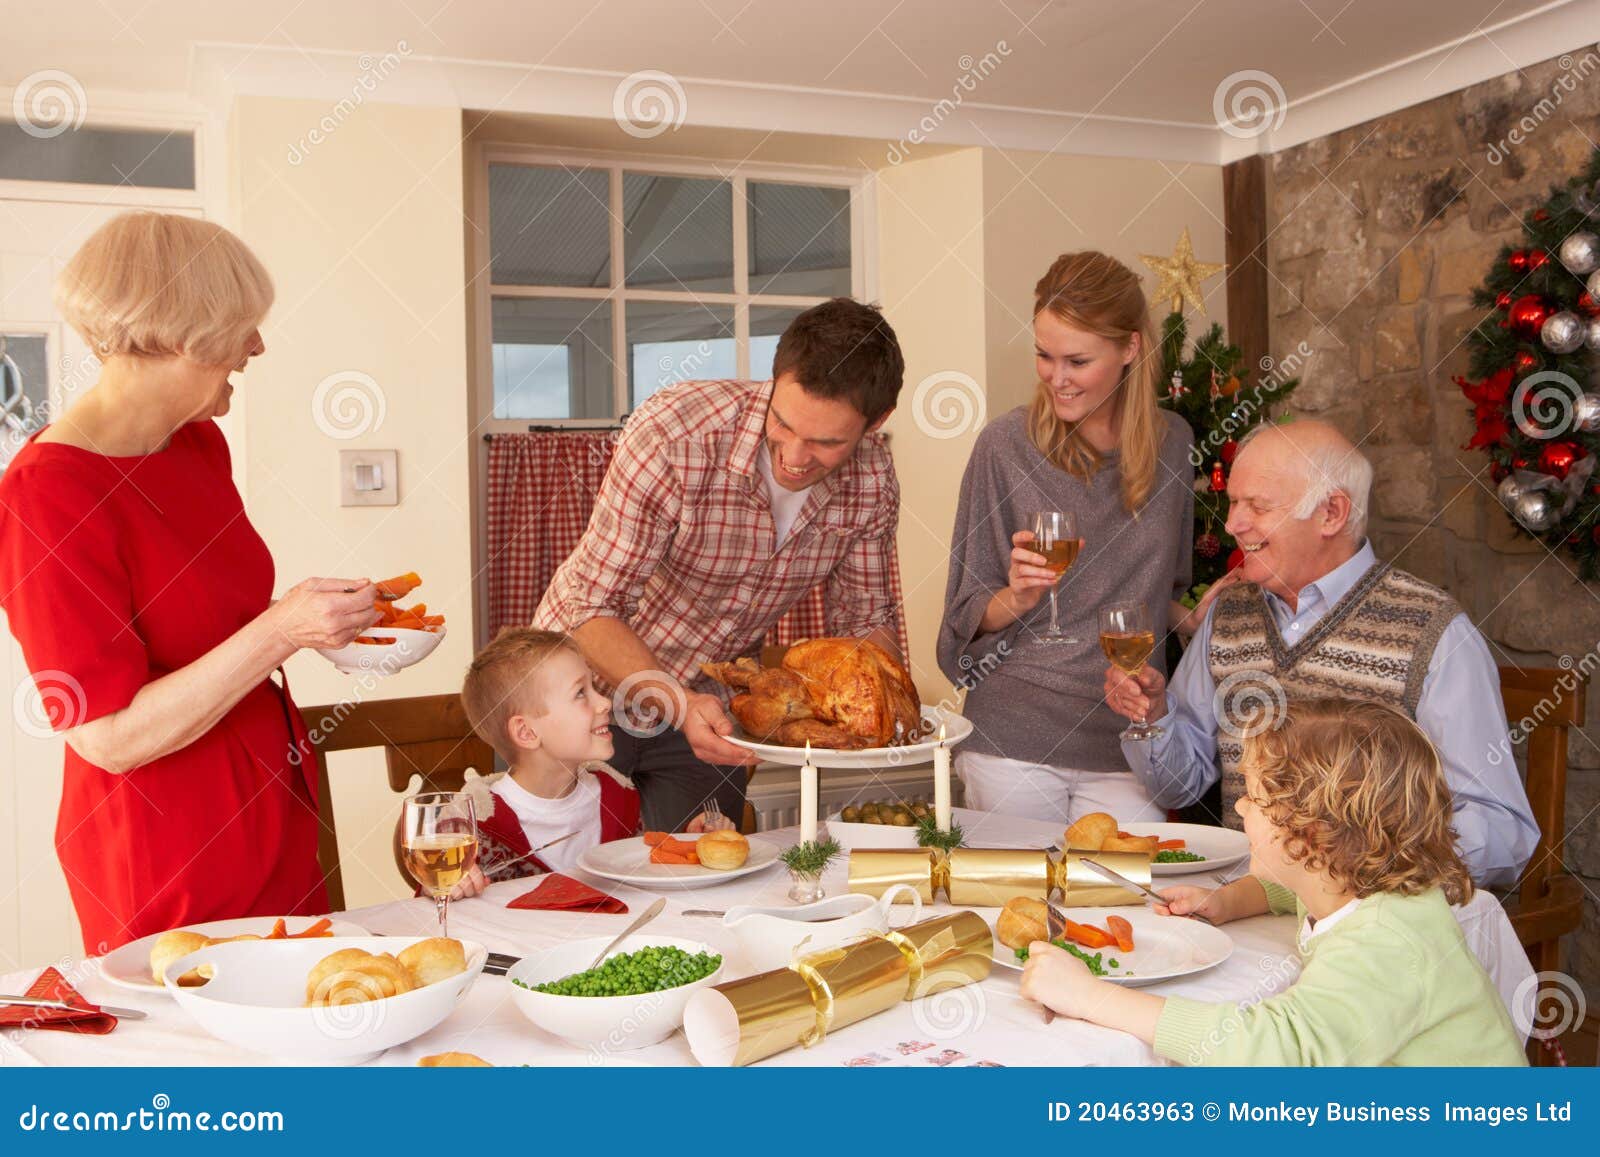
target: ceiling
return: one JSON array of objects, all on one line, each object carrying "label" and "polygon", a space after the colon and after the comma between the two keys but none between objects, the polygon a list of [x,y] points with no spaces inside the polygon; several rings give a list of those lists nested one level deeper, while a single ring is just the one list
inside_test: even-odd
[{"label": "ceiling", "polygon": [[[270,62],[312,77],[337,70],[337,55],[391,51],[403,40],[409,57],[468,67],[625,75],[648,69],[666,72],[690,86],[727,85],[932,103],[959,93],[966,113],[1075,115],[1213,130],[1228,116],[1224,83],[1250,69],[1291,108],[1405,66],[1426,82],[1471,54],[1477,70],[1491,76],[1530,63],[1529,28],[1586,26],[1592,42],[1600,0],[1117,0],[815,0],[582,0],[149,0],[4,0],[7,48],[0,62],[0,82],[11,87],[43,68],[67,72],[89,92],[182,93],[193,88],[198,46],[229,46],[228,73],[256,72]],[[1541,59],[1575,47],[1546,41]],[[1409,103],[1404,87],[1386,94],[1388,104]]]}]

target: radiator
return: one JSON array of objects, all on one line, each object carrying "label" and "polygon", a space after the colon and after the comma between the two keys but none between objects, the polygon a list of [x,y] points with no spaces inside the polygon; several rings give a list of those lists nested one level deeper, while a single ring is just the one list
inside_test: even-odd
[{"label": "radiator", "polygon": [[[819,818],[824,820],[847,804],[873,799],[898,799],[908,801],[920,795],[931,804],[933,792],[932,765],[925,764],[904,768],[860,770],[820,769]],[[790,766],[765,765],[758,769],[749,786],[747,797],[756,813],[758,831],[797,826],[799,822],[799,768]],[[962,792],[959,779],[952,779],[952,804],[961,804]]]}]

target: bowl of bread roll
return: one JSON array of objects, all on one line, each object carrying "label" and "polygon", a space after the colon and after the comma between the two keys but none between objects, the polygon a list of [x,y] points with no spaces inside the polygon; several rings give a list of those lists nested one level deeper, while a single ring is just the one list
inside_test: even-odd
[{"label": "bowl of bread roll", "polygon": [[[231,1044],[290,1064],[355,1064],[370,1060],[387,1049],[414,1040],[443,1022],[462,1000],[483,968],[487,950],[479,943],[444,938],[338,937],[314,940],[243,940],[212,944],[166,963],[161,980],[178,1005],[210,1034]],[[181,982],[196,974],[207,977],[199,988]]]}]

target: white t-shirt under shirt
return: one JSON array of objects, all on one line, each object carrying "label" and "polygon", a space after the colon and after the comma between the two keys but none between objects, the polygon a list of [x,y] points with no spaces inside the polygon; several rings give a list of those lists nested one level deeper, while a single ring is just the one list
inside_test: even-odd
[{"label": "white t-shirt under shirt", "polygon": [[782,546],[805,504],[810,491],[809,487],[799,491],[790,491],[779,485],[775,477],[770,447],[764,444],[758,456],[760,472],[768,495],[776,532],[776,547]]},{"label": "white t-shirt under shirt", "polygon": [[595,775],[586,772],[579,775],[576,785],[564,798],[550,799],[536,796],[515,782],[509,774],[502,775],[489,788],[516,816],[532,848],[536,849],[575,830],[579,835],[538,853],[536,857],[556,872],[567,872],[574,868],[580,855],[600,843],[601,830],[600,785]]}]

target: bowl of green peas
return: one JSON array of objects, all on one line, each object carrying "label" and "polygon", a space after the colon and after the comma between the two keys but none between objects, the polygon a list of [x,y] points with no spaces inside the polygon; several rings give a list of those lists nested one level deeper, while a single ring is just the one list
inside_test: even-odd
[{"label": "bowl of green peas", "polygon": [[596,968],[589,967],[610,938],[601,937],[572,941],[528,954],[506,974],[515,1005],[533,1025],[565,1041],[601,1053],[642,1048],[666,1039],[681,1026],[687,1001],[694,991],[715,984],[725,970],[721,952],[703,942],[640,933],[625,940]]}]

